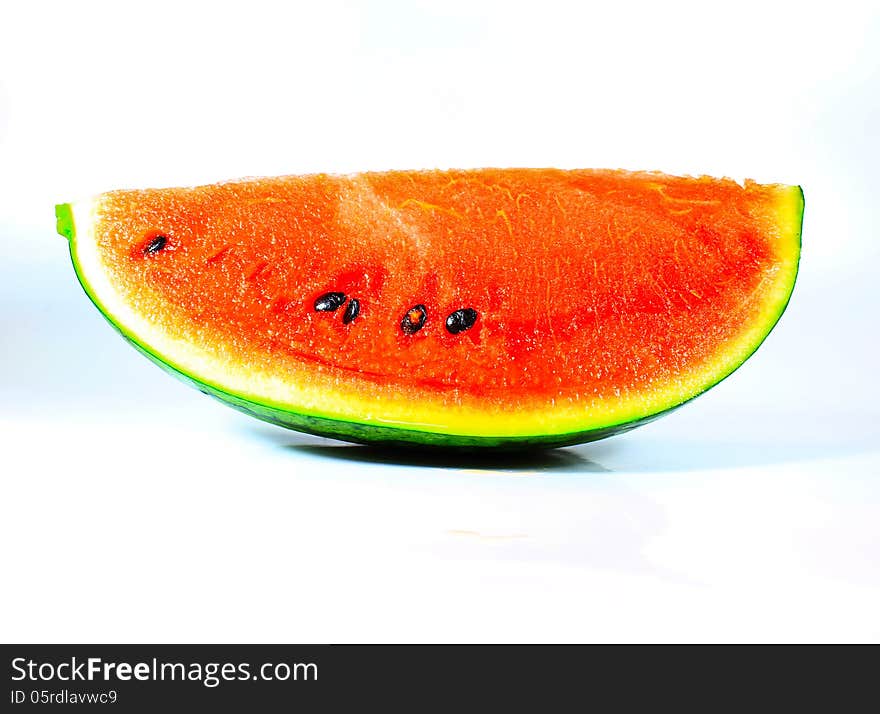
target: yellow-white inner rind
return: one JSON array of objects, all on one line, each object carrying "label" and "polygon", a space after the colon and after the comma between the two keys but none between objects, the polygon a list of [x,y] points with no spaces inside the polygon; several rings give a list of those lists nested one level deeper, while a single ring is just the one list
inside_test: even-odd
[{"label": "yellow-white inner rind", "polygon": [[442,401],[426,393],[420,400],[386,389],[369,392],[352,386],[350,379],[310,370],[305,365],[300,373],[271,374],[265,367],[244,366],[224,356],[223,348],[196,332],[184,339],[173,335],[133,305],[115,284],[99,250],[95,228],[101,209],[101,196],[71,204],[75,230],[70,251],[82,284],[100,309],[127,336],[160,361],[195,380],[227,394],[270,407],[299,414],[379,426],[465,436],[508,437],[572,433],[621,424],[667,410],[706,390],[736,369],[760,344],[786,306],[798,271],[802,202],[798,187],[779,187],[776,205],[775,263],[742,307],[742,330],[710,359],[674,379],[609,399],[583,395],[555,401],[550,405],[512,412],[480,408],[447,398]]}]

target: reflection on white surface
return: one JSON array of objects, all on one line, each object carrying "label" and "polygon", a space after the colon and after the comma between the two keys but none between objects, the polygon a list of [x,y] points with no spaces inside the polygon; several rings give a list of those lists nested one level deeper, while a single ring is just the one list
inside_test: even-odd
[{"label": "reflection on white surface", "polygon": [[[669,451],[695,451],[672,425],[665,438],[647,428],[604,443],[498,464],[471,458],[445,463],[412,463],[412,459],[263,427],[205,400],[210,408],[136,419],[3,423],[7,469],[0,529],[5,567],[28,577],[28,587],[8,589],[3,598],[12,611],[41,607],[41,631],[59,639],[119,637],[119,621],[131,639],[403,640],[642,639],[876,639],[880,634],[874,614],[878,587],[877,524],[880,513],[876,484],[880,457],[876,451],[742,466],[652,470],[645,464]],[[34,625],[17,618],[3,629],[12,640],[32,637]],[[737,450],[733,443],[726,449],[698,449],[701,461],[713,450],[717,466]],[[246,619],[229,617],[229,610],[249,601],[261,603]],[[59,603],[57,582],[77,583]]]}]

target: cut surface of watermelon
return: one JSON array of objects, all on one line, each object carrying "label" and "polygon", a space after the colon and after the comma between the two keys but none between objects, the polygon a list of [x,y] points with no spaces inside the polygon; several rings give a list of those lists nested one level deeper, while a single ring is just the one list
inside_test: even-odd
[{"label": "cut surface of watermelon", "polygon": [[87,294],[108,320],[146,356],[207,393],[257,417],[295,429],[355,441],[466,447],[554,446],[593,440],[632,428],[686,402],[728,376],[757,348],[781,316],[793,289],[799,261],[803,195],[798,186],[605,170],[484,169],[297,176],[248,180],[189,188],[114,191],[57,208],[58,230],[69,239],[74,268]]}]

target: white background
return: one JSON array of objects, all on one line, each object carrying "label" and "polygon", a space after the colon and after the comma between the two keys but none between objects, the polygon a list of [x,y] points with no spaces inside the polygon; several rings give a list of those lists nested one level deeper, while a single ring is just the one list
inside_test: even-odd
[{"label": "white background", "polygon": [[[176,2],[7,2],[0,5],[0,562],[0,639],[7,641],[181,641],[880,640],[880,390],[878,386],[878,166],[880,162],[880,12],[876,3],[486,2],[308,3]],[[287,432],[239,415],[168,377],[127,346],[94,310],[75,281],[63,239],[54,233],[53,203],[117,187],[202,183],[246,175],[485,165],[650,169],[802,184],[807,195],[802,270],[790,308],[760,351],[734,376],[689,406],[651,425],[608,441],[529,457],[420,461]]]}]

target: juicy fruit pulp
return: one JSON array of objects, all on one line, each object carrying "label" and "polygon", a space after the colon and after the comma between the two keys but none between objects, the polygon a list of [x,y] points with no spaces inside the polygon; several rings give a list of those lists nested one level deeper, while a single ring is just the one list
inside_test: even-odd
[{"label": "juicy fruit pulp", "polygon": [[285,426],[361,441],[397,441],[459,446],[574,443],[617,433],[683,403],[724,378],[752,353],[776,322],[789,298],[797,270],[803,201],[799,187],[616,171],[490,170],[395,172],[341,176],[319,175],[251,180],[193,188],[111,192],[59,213],[76,233],[70,244],[75,266],[86,290],[105,315],[147,355],[234,406]]}]

